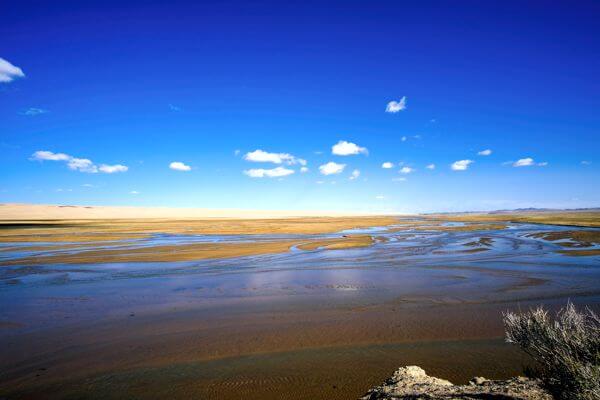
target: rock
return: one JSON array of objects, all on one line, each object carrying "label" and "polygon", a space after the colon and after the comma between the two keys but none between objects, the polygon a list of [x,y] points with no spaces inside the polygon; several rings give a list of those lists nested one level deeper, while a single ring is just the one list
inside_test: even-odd
[{"label": "rock", "polygon": [[552,396],[542,389],[539,381],[522,377],[518,377],[503,381],[488,380],[482,377],[476,377],[471,380],[468,385],[455,385],[448,381],[427,375],[423,369],[417,366],[409,366],[398,369],[385,383],[370,390],[360,400],[375,400],[379,399],[400,400],[470,400],[491,399],[514,400],[552,400]]},{"label": "rock", "polygon": [[481,385],[488,381],[486,378],[480,377],[474,377],[469,383],[469,384],[476,385]]}]

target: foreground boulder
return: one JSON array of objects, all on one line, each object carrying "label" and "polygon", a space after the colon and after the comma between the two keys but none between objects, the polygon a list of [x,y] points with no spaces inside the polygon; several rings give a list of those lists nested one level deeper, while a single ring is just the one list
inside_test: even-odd
[{"label": "foreground boulder", "polygon": [[383,385],[371,389],[361,400],[389,399],[422,400],[463,400],[468,399],[479,400],[483,399],[506,400],[552,400],[552,396],[541,388],[539,381],[522,377],[518,377],[503,381],[494,381],[479,377],[472,379],[468,385],[455,385],[446,380],[428,376],[424,370],[417,366],[409,366],[398,369],[391,378],[387,379]]}]

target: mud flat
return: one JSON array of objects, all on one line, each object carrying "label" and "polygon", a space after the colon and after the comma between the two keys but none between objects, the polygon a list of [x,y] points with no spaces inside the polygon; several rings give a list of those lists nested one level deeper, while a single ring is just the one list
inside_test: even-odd
[{"label": "mud flat", "polygon": [[[60,223],[61,227],[9,226],[1,234],[23,240],[0,243],[0,343],[0,398],[189,398],[250,399],[357,398],[385,380],[399,365],[417,365],[457,384],[466,384],[474,375],[503,380],[523,373],[527,358],[502,340],[501,312],[543,304],[550,308],[563,306],[566,300],[600,309],[600,256],[572,257],[556,251],[587,251],[596,247],[584,229],[548,225],[503,222],[501,230],[488,223],[472,222],[478,229],[435,229],[439,227],[463,227],[455,221],[432,221],[408,218],[366,220],[349,218],[309,221],[310,229],[300,221],[141,221],[112,223],[108,221]],[[35,240],[45,235],[104,235],[108,234],[144,236],[102,241]],[[201,252],[219,252],[228,249],[227,257],[202,257]],[[579,238],[583,247],[567,248],[560,243]],[[238,233],[253,225],[253,234]]]}]

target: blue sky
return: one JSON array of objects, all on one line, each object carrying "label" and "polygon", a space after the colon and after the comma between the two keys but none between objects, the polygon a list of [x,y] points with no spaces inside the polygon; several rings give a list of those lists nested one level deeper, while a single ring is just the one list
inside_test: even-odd
[{"label": "blue sky", "polygon": [[[4,5],[0,38],[0,115],[0,201],[63,204],[407,212],[482,210],[528,207],[600,207],[600,25],[600,5],[596,2],[456,2],[327,2],[168,2],[22,2]],[[489,148],[491,155],[477,154]],[[393,168],[381,168],[388,161]]]}]

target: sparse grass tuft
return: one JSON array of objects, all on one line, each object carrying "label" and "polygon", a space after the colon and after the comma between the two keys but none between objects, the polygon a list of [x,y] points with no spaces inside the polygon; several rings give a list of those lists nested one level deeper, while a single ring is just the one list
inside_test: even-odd
[{"label": "sparse grass tuft", "polygon": [[571,302],[565,307],[560,310],[553,320],[545,309],[541,307],[519,314],[508,312],[503,315],[507,341],[518,345],[536,361],[539,367],[537,371],[545,386],[556,399],[563,400],[600,400],[600,317],[587,308],[585,312],[578,312]]}]

